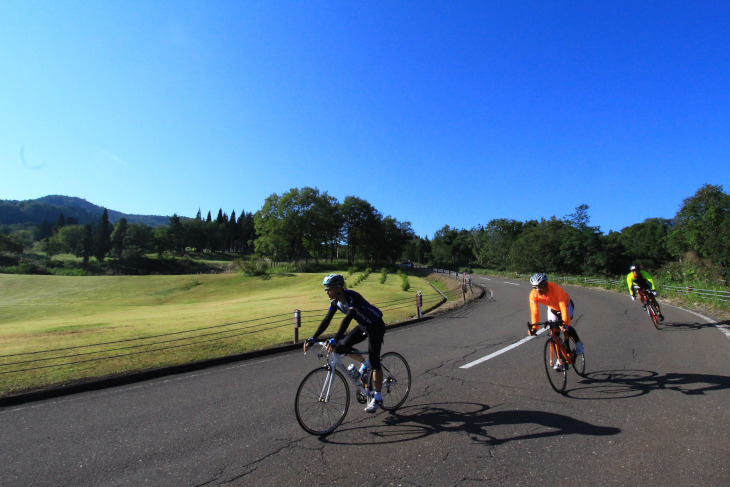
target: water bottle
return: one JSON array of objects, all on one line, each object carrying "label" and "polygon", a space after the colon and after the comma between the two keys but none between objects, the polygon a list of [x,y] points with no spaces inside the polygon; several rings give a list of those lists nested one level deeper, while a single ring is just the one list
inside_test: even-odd
[{"label": "water bottle", "polygon": [[350,364],[347,369],[348,373],[352,378],[357,380],[359,378],[360,374],[355,364]]}]

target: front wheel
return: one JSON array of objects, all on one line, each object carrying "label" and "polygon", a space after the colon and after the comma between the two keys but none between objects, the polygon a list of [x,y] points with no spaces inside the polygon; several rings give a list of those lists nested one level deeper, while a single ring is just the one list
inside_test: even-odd
[{"label": "front wheel", "polygon": [[315,435],[324,435],[332,432],[342,423],[348,411],[350,398],[349,387],[342,373],[338,370],[332,370],[327,365],[313,370],[304,377],[297,391],[295,402],[295,413],[300,426],[309,433]]},{"label": "front wheel", "polygon": [[565,363],[561,360],[563,366],[558,369],[553,368],[555,364],[559,359],[559,352],[552,337],[546,341],[544,350],[545,368],[547,376],[551,386],[556,392],[561,393],[565,391],[567,380],[567,368]]},{"label": "front wheel", "polygon": [[405,359],[399,354],[395,352],[389,352],[382,355],[380,359],[383,376],[383,381],[381,394],[383,402],[382,407],[385,410],[391,411],[400,407],[405,401],[410,391],[411,385],[411,374],[409,366]]}]

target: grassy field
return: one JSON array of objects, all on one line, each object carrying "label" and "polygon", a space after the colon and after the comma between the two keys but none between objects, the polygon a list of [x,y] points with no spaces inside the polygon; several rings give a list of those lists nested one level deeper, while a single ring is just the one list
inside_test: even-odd
[{"label": "grassy field", "polygon": [[[266,278],[246,277],[241,274],[215,274],[172,276],[133,276],[77,277],[0,274],[0,395],[11,395],[23,391],[87,380],[94,378],[220,357],[293,342],[292,318],[295,309],[301,310],[302,322],[299,337],[304,338],[312,335],[329,305],[320,282],[325,273],[274,275]],[[442,297],[422,278],[409,275],[410,290],[402,291],[400,277],[390,273],[385,283],[379,283],[380,274],[372,274],[353,288],[383,310],[387,322],[403,321],[415,314],[415,294],[422,290],[424,307],[437,303]],[[327,331],[334,333],[339,320]]]}]

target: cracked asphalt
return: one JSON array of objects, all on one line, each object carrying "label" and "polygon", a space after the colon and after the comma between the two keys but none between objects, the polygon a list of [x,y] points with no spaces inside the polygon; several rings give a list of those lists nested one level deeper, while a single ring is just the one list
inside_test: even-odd
[{"label": "cracked asphalt", "polygon": [[467,370],[460,367],[512,344],[526,337],[528,287],[524,281],[471,276],[489,288],[487,298],[429,321],[388,331],[383,351],[394,350],[406,356],[413,374],[412,392],[403,407],[395,413],[366,414],[353,398],[343,424],[326,438],[309,435],[300,428],[293,413],[294,395],[303,376],[320,363],[312,353],[290,352],[123,386],[0,408],[1,486],[245,486],[346,485],[369,486],[541,486],[730,485],[730,412],[730,339],[702,317],[667,304],[663,309],[666,321],[657,332],[639,306],[625,295],[566,286],[576,305],[575,324],[586,347],[587,378],[581,378],[570,370],[566,394],[557,394],[549,387],[542,361],[544,334]]}]

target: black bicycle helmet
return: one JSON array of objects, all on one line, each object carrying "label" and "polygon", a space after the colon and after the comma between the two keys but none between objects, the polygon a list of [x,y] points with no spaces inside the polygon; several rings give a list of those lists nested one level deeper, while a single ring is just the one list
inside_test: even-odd
[{"label": "black bicycle helmet", "polygon": [[641,268],[640,265],[631,265],[630,267],[630,271],[635,272],[633,271],[639,272]]},{"label": "black bicycle helmet", "polygon": [[323,286],[328,287],[344,286],[345,280],[344,282],[344,277],[340,274],[331,274],[326,276],[323,280]]},{"label": "black bicycle helmet", "polygon": [[548,276],[544,273],[536,273],[530,278],[530,282],[533,287],[542,286],[540,285],[547,284],[548,279]]}]

